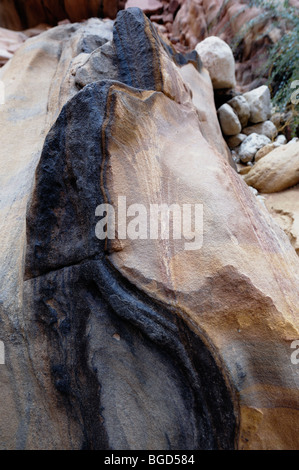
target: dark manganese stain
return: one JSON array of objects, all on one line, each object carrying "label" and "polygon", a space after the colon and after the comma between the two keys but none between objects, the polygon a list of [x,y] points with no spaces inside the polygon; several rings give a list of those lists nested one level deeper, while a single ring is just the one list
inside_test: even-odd
[{"label": "dark manganese stain", "polygon": [[[159,448],[168,449],[234,449],[238,423],[238,415],[232,390],[225,378],[225,372],[205,338],[198,332],[192,332],[177,310],[172,311],[147,296],[117,272],[107,261],[104,242],[95,238],[95,208],[106,200],[106,189],[101,184],[101,170],[107,153],[106,144],[110,137],[110,127],[104,125],[109,111],[112,120],[109,97],[112,85],[126,90],[128,85],[144,89],[157,86],[154,60],[155,48],[148,44],[151,28],[138,9],[120,13],[115,26],[114,39],[119,56],[120,75],[126,84],[110,81],[98,82],[87,86],[64,107],[56,123],[47,136],[36,175],[36,185],[27,219],[27,236],[28,242],[25,277],[31,287],[26,295],[31,296],[36,321],[41,327],[41,335],[47,343],[52,381],[59,405],[67,412],[69,419],[79,423],[82,435],[82,448],[99,449]],[[131,33],[137,35],[134,48],[130,41]],[[129,64],[135,52],[137,62]],[[128,32],[127,23],[135,25]],[[141,58],[136,52],[140,45],[141,49]],[[115,340],[115,334],[120,335],[120,341]],[[140,59],[139,72],[135,65]]]}]

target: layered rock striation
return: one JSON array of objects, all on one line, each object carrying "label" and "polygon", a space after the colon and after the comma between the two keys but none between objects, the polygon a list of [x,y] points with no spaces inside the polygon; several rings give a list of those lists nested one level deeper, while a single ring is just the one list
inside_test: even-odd
[{"label": "layered rock striation", "polygon": [[[7,100],[1,117],[2,147],[0,162],[1,188],[1,337],[6,347],[6,366],[0,366],[0,380],[3,399],[0,403],[0,441],[2,449],[261,449],[298,447],[298,416],[299,394],[298,367],[291,362],[291,343],[299,337],[298,306],[299,261],[293,247],[231,165],[229,154],[218,123],[211,80],[195,54],[184,58],[163,42],[140,9],[132,8],[119,13],[115,23],[93,20],[80,24],[59,26],[25,43],[1,72],[1,78],[7,85]],[[122,237],[118,231],[114,240],[98,240],[96,207],[110,203],[119,216],[119,197],[126,197],[127,208],[140,203],[149,211],[151,204],[202,205],[204,225],[194,233],[201,242],[194,251],[186,250],[186,240]]]}]

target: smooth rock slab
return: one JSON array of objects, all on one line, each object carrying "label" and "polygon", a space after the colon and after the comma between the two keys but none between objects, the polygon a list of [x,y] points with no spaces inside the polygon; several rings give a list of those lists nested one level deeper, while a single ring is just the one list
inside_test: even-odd
[{"label": "smooth rock slab", "polygon": [[69,19],[72,23],[94,17],[109,17],[114,19],[120,9],[124,8],[125,0],[61,0],[57,1],[31,0],[10,0],[8,1],[1,1],[0,6],[0,25],[6,28],[20,31],[29,28],[31,28],[43,23],[55,26],[62,20]]},{"label": "smooth rock slab", "polygon": [[299,183],[299,143],[290,143],[290,144],[277,148],[256,163],[249,173],[244,178],[247,184],[256,188],[259,192],[270,193],[278,192],[291,187]]},{"label": "smooth rock slab", "polygon": [[197,44],[196,49],[204,65],[208,70],[212,80],[213,86],[215,89],[228,88],[233,88],[236,86],[235,69],[235,60],[231,49],[228,44],[219,38],[214,36],[208,38]]},{"label": "smooth rock slab", "polygon": [[299,186],[295,186],[294,188],[288,189],[281,192],[263,195],[265,199],[265,203],[269,211],[276,221],[285,232],[289,238],[296,252],[299,257]]},{"label": "smooth rock slab", "polygon": [[271,152],[277,148],[281,146],[281,144],[274,142],[275,143],[271,143],[262,148],[256,153],[255,158],[255,162],[259,161],[260,159],[264,157]]}]

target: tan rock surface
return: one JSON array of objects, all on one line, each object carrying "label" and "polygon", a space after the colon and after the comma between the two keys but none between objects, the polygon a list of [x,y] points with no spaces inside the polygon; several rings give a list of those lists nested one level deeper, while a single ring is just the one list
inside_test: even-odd
[{"label": "tan rock surface", "polygon": [[192,92],[192,101],[198,112],[199,124],[202,133],[205,137],[209,144],[215,146],[218,152],[225,156],[226,160],[231,162],[231,154],[224,140],[217,116],[214,100],[213,87],[208,71],[203,68],[200,74],[197,72],[193,65],[189,64],[180,68],[179,71],[184,81],[190,88]]},{"label": "tan rock surface", "polygon": [[[173,27],[169,37],[175,39],[175,46],[181,50],[191,50],[195,48],[197,43],[209,36],[218,36],[229,44],[241,30],[245,26],[249,24],[251,20],[257,17],[262,11],[255,7],[251,8],[248,1],[232,0],[228,1],[222,0],[184,0],[174,20]],[[254,87],[265,83],[266,78],[261,79],[261,70],[264,64],[269,45],[279,41],[283,35],[285,30],[282,21],[278,28],[273,28],[273,26],[266,16],[257,24],[246,32],[243,44],[238,51],[238,61],[236,65],[236,76],[238,85],[242,91],[249,91]]]},{"label": "tan rock surface", "polygon": [[[137,200],[144,204],[163,202],[168,203],[190,203],[201,202],[204,206],[204,224],[203,247],[197,251],[184,251],[184,242],[150,241],[123,241],[116,243],[115,250],[110,256],[111,262],[123,274],[151,296],[179,311],[194,330],[200,332],[208,343],[212,343],[229,373],[230,378],[240,397],[241,414],[239,448],[269,448],[274,441],[276,448],[292,446],[295,441],[285,442],[284,426],[272,426],[276,416],[284,416],[280,410],[291,400],[298,401],[296,370],[290,360],[290,340],[298,336],[298,259],[286,238],[258,206],[254,198],[237,176],[196,129],[196,113],[182,109],[162,96],[148,96],[152,109],[151,118],[141,110],[147,105],[145,100],[139,101],[137,115],[127,114],[132,97],[124,95],[123,91],[115,89],[113,93],[117,103],[113,131],[114,137],[109,146],[109,169],[107,176],[110,198],[116,204],[117,195],[126,194],[128,206]],[[159,119],[158,133],[152,144],[153,151],[144,149],[133,137],[135,115],[142,134]],[[285,415],[292,427],[298,431],[298,415],[296,407]],[[133,123],[132,133],[122,132],[124,121]],[[119,156],[125,144],[130,150],[120,164]],[[147,161],[146,170],[138,163],[140,154]],[[288,375],[289,379],[290,393],[281,385]],[[133,172],[138,185],[131,186],[129,175]],[[161,105],[167,118],[161,120],[159,109]],[[257,414],[261,423],[252,431]],[[181,126],[172,126],[174,115]],[[148,180],[155,181],[154,187],[148,185]],[[182,140],[185,151],[179,147]],[[164,187],[167,180],[167,193]]]},{"label": "tan rock surface", "polygon": [[[0,442],[2,448],[101,449],[237,448],[241,449],[298,448],[298,419],[299,397],[298,368],[290,360],[291,342],[299,337],[298,304],[299,261],[288,239],[226,160],[226,143],[218,136],[214,144],[211,134],[212,129],[205,119],[217,120],[214,103],[209,101],[212,91],[204,70],[197,79],[205,86],[192,98],[190,89],[197,80],[188,65],[179,71],[145,17],[135,10],[127,10],[119,15],[115,28],[113,44],[119,81],[103,80],[88,84],[79,93],[75,77],[84,66],[96,76],[96,61],[91,60],[92,52],[82,52],[80,29],[85,39],[89,29],[86,24],[59,27],[25,43],[0,73],[8,85],[8,99],[1,117],[2,149],[0,160],[1,193],[1,285],[1,338],[7,346],[9,364],[0,368],[3,399],[0,404]],[[126,196],[128,204],[191,204],[203,204],[203,238],[200,224],[196,231],[199,244],[195,251],[186,250],[184,239],[117,239],[107,243],[95,238],[96,205],[109,201],[117,208],[118,196]],[[136,29],[146,52],[131,38]]]},{"label": "tan rock surface", "polygon": [[197,44],[196,49],[205,67],[209,72],[213,85],[214,89],[234,88],[236,86],[235,69],[235,60],[231,49],[227,43],[219,38],[220,37],[211,36],[202,41]]},{"label": "tan rock surface", "polygon": [[265,202],[269,211],[281,228],[285,231],[298,255],[299,255],[299,189],[298,185],[293,188],[281,192],[270,194],[264,194]]},{"label": "tan rock surface", "polygon": [[265,146],[256,153],[255,158],[255,162],[257,162],[262,158],[264,157],[277,148],[280,147],[280,144],[276,142],[272,143],[271,143]]},{"label": "tan rock surface", "polygon": [[245,180],[247,184],[256,188],[259,192],[268,193],[278,192],[296,185],[299,181],[299,143],[295,142],[279,147],[271,152],[256,163],[251,170],[245,177]]}]

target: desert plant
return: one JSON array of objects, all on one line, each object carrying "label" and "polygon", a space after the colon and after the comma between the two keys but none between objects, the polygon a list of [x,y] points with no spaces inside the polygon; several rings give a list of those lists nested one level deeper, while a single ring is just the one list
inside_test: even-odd
[{"label": "desert plant", "polygon": [[245,25],[234,39],[232,46],[235,52],[250,30],[260,24],[269,25],[263,31],[263,36],[268,35],[271,29],[278,28],[283,31],[282,37],[276,43],[269,45],[268,55],[263,66],[263,70],[260,71],[261,75],[267,74],[267,84],[269,85],[272,95],[272,102],[276,109],[281,112],[292,111],[289,114],[291,117],[288,123],[293,135],[298,134],[299,124],[299,114],[298,109],[299,105],[292,103],[291,98],[294,91],[291,85],[297,80],[299,80],[299,18],[298,9],[292,6],[288,0],[283,1],[273,0],[250,0],[247,5],[251,7],[255,6],[260,8],[261,13]]}]

